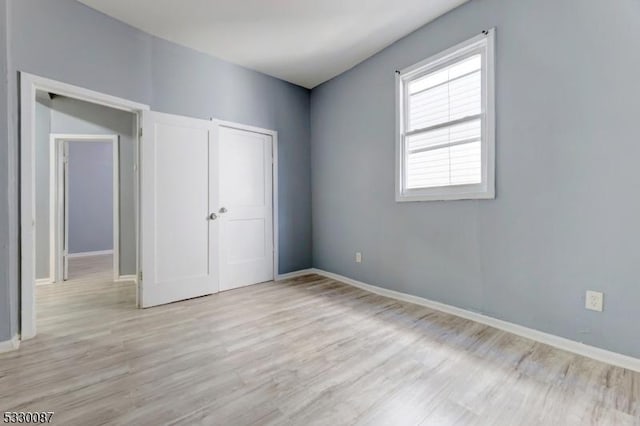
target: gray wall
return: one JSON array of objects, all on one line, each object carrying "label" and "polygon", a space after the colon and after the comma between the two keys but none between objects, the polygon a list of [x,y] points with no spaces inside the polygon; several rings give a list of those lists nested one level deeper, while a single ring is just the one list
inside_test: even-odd
[{"label": "gray wall", "polygon": [[[401,40],[351,70],[312,91],[313,256],[316,267],[379,286],[432,299],[628,355],[640,356],[640,341],[637,324],[640,320],[640,252],[637,241],[640,230],[640,183],[637,126],[640,109],[640,48],[640,2],[634,0],[599,1],[539,0],[473,0]],[[497,27],[496,64],[497,90],[497,199],[485,201],[394,203],[394,72],[493,27]],[[584,294],[587,289],[605,291],[605,312],[599,313],[584,310]],[[354,263],[354,252],[363,252],[363,264]]]},{"label": "gray wall", "polygon": [[24,71],[136,101],[149,104],[154,110],[203,118],[216,117],[272,129],[279,131],[279,211],[280,233],[277,240],[280,256],[279,273],[311,267],[311,214],[309,122],[309,94],[308,90],[178,46],[143,33],[72,0],[0,0],[0,6],[8,5],[8,15],[2,32],[4,37],[9,36],[10,53],[7,57],[9,77],[8,143],[2,145],[8,156],[0,155],[0,196],[0,233],[4,247],[0,253],[0,263],[8,266],[0,275],[0,303],[11,302],[0,314],[10,318],[0,324],[0,338],[10,336],[17,331],[18,252],[18,193],[17,189],[18,139],[16,132],[18,121],[18,71]]},{"label": "gray wall", "polygon": [[70,254],[109,250],[113,250],[113,147],[111,142],[75,142],[71,141],[68,148],[69,160],[68,170],[69,186],[68,191],[69,201],[68,248]]}]

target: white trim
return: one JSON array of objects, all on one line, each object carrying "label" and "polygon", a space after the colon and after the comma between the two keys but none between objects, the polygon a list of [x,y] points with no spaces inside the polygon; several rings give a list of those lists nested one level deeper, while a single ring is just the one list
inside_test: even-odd
[{"label": "white trim", "polygon": [[36,279],[36,283],[35,281],[36,286],[47,285],[49,285],[53,283],[51,279],[52,278],[43,278],[39,279]]},{"label": "white trim", "polygon": [[121,275],[114,281],[117,282],[136,282],[136,275]]},{"label": "white trim", "polygon": [[278,132],[276,131],[271,132],[272,142],[272,171],[273,175],[272,186],[272,204],[273,238],[273,273],[275,279],[279,274],[279,223],[278,216],[279,212],[278,191],[279,184],[278,179],[279,175],[278,170]]},{"label": "white trim", "polygon": [[141,157],[140,153],[142,134],[142,112],[136,115],[136,123],[134,139],[134,188],[134,229],[137,231],[135,245],[135,276],[134,281],[136,284],[136,307],[141,308],[141,285],[140,280],[142,268],[141,255],[141,226],[140,207],[141,197],[140,174],[140,161]]},{"label": "white trim", "polygon": [[[54,276],[54,281],[63,281],[68,279],[68,253],[64,250],[68,250],[69,232],[69,215],[67,214],[69,207],[69,197],[65,196],[69,193],[69,182],[68,178],[69,164],[68,160],[69,152],[69,146],[65,143],[60,143],[57,150],[58,158],[56,164],[59,167],[56,175],[58,182],[62,182],[62,189],[56,189],[57,210],[56,214],[61,224],[56,225],[58,236],[56,253],[58,261],[59,268],[56,269],[56,276]],[[60,165],[61,158],[63,161]]]},{"label": "white trim", "polygon": [[106,94],[89,89],[24,72],[20,72],[21,82],[29,82],[33,89],[45,91],[72,98],[124,111],[133,112],[148,110],[151,108],[147,105],[126,99]]},{"label": "white trim", "polygon": [[[113,250],[104,250],[100,251],[85,252],[73,253],[69,253],[68,256],[70,258],[77,258],[88,257],[106,255],[114,254],[116,252]],[[117,278],[121,275],[117,274],[114,278]]]},{"label": "white trim", "polygon": [[57,177],[58,167],[57,161],[58,157],[58,151],[54,140],[52,140],[50,134],[49,145],[49,278],[51,283],[56,281],[56,262],[57,234],[58,230],[56,224],[57,213],[56,209],[58,205],[56,195],[58,176]]},{"label": "white trim", "polygon": [[120,227],[120,216],[119,153],[119,135],[115,134],[62,134],[50,133],[50,140],[50,221],[50,275],[54,282],[63,281],[63,272],[59,269],[64,268],[64,243],[67,239],[68,227],[68,209],[60,206],[61,199],[59,195],[67,192],[67,182],[62,182],[60,166],[65,167],[60,156],[65,149],[61,149],[61,144],[65,144],[70,141],[91,143],[96,142],[110,142],[112,146],[112,177],[113,191],[112,195],[113,213],[113,250],[98,252],[67,254],[67,258],[90,256],[102,254],[113,254],[113,270],[114,280],[119,277]]},{"label": "white trim", "polygon": [[272,170],[273,176],[272,189],[273,243],[273,280],[279,279],[279,225],[278,214],[279,210],[278,195],[278,131],[227,121],[212,118],[211,121],[218,127],[225,127],[257,133],[271,136],[272,140]]},{"label": "white trim", "polygon": [[479,313],[470,311],[420,297],[383,288],[364,283],[341,275],[314,268],[310,272],[383,296],[406,302],[423,306],[449,314],[463,318],[542,343],[602,362],[630,370],[640,372],[640,359],[599,348],[561,337],[495,318]]},{"label": "white trim", "polygon": [[0,353],[4,353],[16,350],[18,349],[20,344],[20,340],[17,335],[12,338],[12,339],[5,341],[0,342]]},{"label": "white trim", "polygon": [[315,273],[317,271],[311,268],[309,269],[305,269],[277,275],[275,281],[280,281],[299,277]]},{"label": "white trim", "polygon": [[[395,81],[396,87],[396,95],[395,198],[396,202],[435,201],[481,199],[495,199],[495,57],[494,53],[495,37],[495,28],[485,31],[481,34],[397,72]],[[483,110],[481,116],[482,128],[481,132],[482,158],[482,182],[477,184],[459,185],[449,185],[430,188],[405,189],[406,175],[405,159],[406,117],[405,113],[408,109],[407,81],[417,78],[451,64],[465,56],[478,53],[482,54],[483,61],[482,68],[482,98]]]},{"label": "white trim", "polygon": [[20,329],[21,341],[36,336],[35,277],[35,115],[36,91],[41,90],[105,106],[138,114],[142,111],[149,110],[149,106],[76,86],[22,72],[20,72],[20,205],[21,209],[20,226],[21,245],[20,250],[20,297],[21,301],[20,312]]}]

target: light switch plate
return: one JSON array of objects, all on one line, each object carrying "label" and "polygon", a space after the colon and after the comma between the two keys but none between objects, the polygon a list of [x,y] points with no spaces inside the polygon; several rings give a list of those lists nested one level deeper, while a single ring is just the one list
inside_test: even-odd
[{"label": "light switch plate", "polygon": [[355,257],[355,262],[357,263],[361,263],[362,261],[362,253],[358,252],[356,252]]}]

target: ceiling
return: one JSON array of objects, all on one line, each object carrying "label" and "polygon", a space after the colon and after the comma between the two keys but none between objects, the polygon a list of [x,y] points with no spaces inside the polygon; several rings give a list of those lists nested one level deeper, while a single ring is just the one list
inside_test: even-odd
[{"label": "ceiling", "polygon": [[191,0],[78,0],[106,14],[156,36],[311,89],[345,71],[421,26],[468,0]]}]

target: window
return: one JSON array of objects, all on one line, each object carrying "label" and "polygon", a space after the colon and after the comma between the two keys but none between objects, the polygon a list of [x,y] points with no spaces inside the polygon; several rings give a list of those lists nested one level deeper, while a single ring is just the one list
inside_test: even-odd
[{"label": "window", "polygon": [[494,180],[494,88],[493,58],[494,30],[489,30],[476,37],[424,61],[399,72],[397,76],[397,166],[396,201],[456,200],[463,199],[490,199],[495,197]]}]

